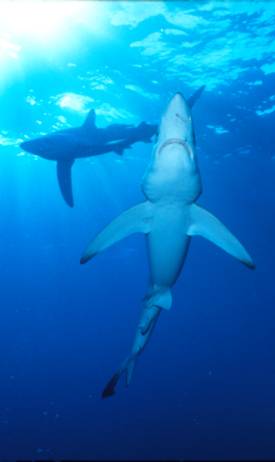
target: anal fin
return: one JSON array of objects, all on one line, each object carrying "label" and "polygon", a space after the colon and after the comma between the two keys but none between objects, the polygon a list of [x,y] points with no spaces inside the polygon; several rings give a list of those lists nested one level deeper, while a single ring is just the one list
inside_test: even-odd
[{"label": "anal fin", "polygon": [[169,287],[156,287],[143,299],[147,302],[146,303],[147,308],[158,307],[169,311],[172,305],[172,296],[171,291]]}]

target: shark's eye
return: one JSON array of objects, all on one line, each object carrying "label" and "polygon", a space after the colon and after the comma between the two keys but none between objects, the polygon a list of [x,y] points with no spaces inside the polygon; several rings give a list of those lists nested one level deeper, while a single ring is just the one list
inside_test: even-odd
[{"label": "shark's eye", "polygon": [[178,117],[182,122],[186,123],[187,121],[188,120],[184,118],[178,113],[176,113],[176,117]]}]

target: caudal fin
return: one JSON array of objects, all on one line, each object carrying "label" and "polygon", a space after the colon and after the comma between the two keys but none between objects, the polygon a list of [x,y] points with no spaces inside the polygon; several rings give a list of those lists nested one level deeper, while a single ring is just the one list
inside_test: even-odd
[{"label": "caudal fin", "polygon": [[72,180],[71,169],[74,162],[74,160],[64,161],[66,160],[61,160],[57,162],[57,176],[60,189],[60,190],[65,201],[70,207],[73,207],[74,205],[73,193],[72,188]]},{"label": "caudal fin", "polygon": [[127,359],[123,364],[119,370],[115,373],[107,383],[102,393],[102,398],[104,399],[110,397],[114,395],[116,391],[116,387],[121,377],[125,374],[126,376],[126,385],[127,387],[130,383],[132,376],[137,357],[137,353],[128,358]]},{"label": "caudal fin", "polygon": [[102,393],[102,399],[113,396],[115,393],[115,389],[120,377],[120,375],[119,373],[115,373],[110,380],[109,380]]},{"label": "caudal fin", "polygon": [[102,393],[102,398],[106,398],[115,395],[116,387],[121,377],[125,374],[126,382],[126,386],[128,387],[132,379],[134,369],[138,358],[144,349],[155,327],[156,323],[161,311],[161,308],[157,306],[150,306],[154,299],[166,308],[169,309],[170,297],[166,294],[160,295],[153,294],[146,298],[145,304],[137,330],[131,354],[122,364],[120,368],[115,373],[108,382]]}]

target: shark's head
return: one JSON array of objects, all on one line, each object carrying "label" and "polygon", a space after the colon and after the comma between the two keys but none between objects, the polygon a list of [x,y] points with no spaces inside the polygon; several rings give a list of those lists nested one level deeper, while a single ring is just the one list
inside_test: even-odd
[{"label": "shark's head", "polygon": [[149,168],[148,173],[143,184],[143,190],[146,196],[153,200],[157,200],[161,197],[167,198],[176,197],[189,202],[197,198],[201,190],[201,186],[200,177],[195,154],[193,127],[191,113],[191,107],[181,93],[176,93],[169,102],[167,107],[161,119],[158,139],[153,154],[152,162]]},{"label": "shark's head", "polygon": [[43,153],[47,148],[47,143],[40,139],[33,139],[35,140],[26,141],[21,143],[20,146],[23,150],[32,154],[39,155],[43,155]]},{"label": "shark's head", "polygon": [[171,99],[162,117],[160,125],[158,141],[156,147],[156,157],[158,157],[161,164],[168,163],[173,166],[177,165],[177,168],[191,169],[195,167],[196,165],[194,142],[194,136],[191,112],[190,106],[181,93],[177,92]]},{"label": "shark's head", "polygon": [[20,147],[25,151],[29,153],[34,154],[41,157],[52,160],[58,160],[63,157],[69,156],[72,145],[73,139],[65,136],[61,133],[46,135],[32,140],[26,141],[20,144]]},{"label": "shark's head", "polygon": [[186,149],[188,154],[192,155],[194,154],[193,143],[194,145],[191,111],[189,106],[182,94],[178,92],[171,99],[163,116],[162,117],[159,132],[159,138],[158,142],[160,146],[170,143],[179,142]]}]

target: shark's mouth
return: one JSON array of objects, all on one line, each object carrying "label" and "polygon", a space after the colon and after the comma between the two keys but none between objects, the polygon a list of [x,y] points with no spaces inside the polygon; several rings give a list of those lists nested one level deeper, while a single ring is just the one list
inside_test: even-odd
[{"label": "shark's mouth", "polygon": [[167,140],[160,146],[159,153],[160,154],[163,149],[169,145],[174,144],[179,144],[183,146],[186,150],[188,154],[192,157],[192,153],[189,146],[188,145],[186,141],[179,138],[171,138]]}]

